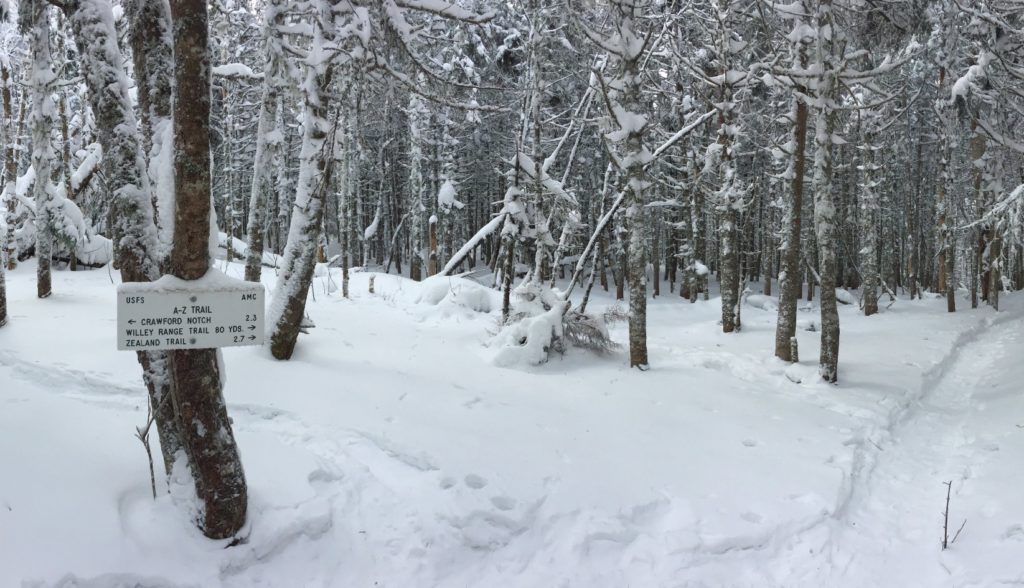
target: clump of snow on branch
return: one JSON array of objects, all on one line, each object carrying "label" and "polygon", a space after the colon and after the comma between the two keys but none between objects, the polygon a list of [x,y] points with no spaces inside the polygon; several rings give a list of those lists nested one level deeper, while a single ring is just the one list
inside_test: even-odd
[{"label": "clump of snow on branch", "polygon": [[453,208],[461,209],[466,205],[457,199],[457,191],[454,183],[450,179],[446,179],[439,189],[437,199],[439,208],[447,211]]}]

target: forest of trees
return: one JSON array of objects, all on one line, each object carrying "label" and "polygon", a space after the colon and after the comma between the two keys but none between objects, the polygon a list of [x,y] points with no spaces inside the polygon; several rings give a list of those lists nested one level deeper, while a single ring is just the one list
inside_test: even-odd
[{"label": "forest of trees", "polygon": [[[602,345],[603,319],[585,314],[591,288],[607,289],[628,303],[629,365],[647,370],[646,306],[649,296],[676,296],[681,304],[710,302],[709,292],[720,293],[722,331],[740,331],[742,300],[750,292],[779,296],[775,356],[797,362],[796,317],[800,299],[820,301],[820,376],[833,383],[840,377],[839,303],[851,303],[844,290],[859,289],[859,305],[868,316],[898,296],[943,295],[951,313],[965,304],[999,306],[999,294],[1024,283],[1024,137],[1024,11],[1016,0],[209,0],[0,0],[0,158],[2,165],[0,326],[8,319],[2,271],[36,258],[39,297],[51,294],[50,271],[115,265],[124,281],[150,281],[165,273],[196,280],[210,268],[208,240],[220,240],[229,260],[244,262],[248,281],[272,271],[277,277],[266,319],[272,354],[288,360],[306,326],[306,299],[317,263],[407,275],[413,280],[468,272],[504,292],[503,328],[520,328],[550,353],[566,340]],[[211,536],[230,537],[244,522],[245,485],[222,399],[216,351],[140,352],[168,472],[179,448],[189,457]],[[212,450],[180,423],[197,420],[228,432]]]}]

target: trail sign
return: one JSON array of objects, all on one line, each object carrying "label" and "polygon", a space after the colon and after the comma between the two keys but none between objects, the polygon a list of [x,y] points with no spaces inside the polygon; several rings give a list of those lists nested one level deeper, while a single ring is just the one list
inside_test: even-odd
[{"label": "trail sign", "polygon": [[117,287],[117,341],[119,350],[158,350],[211,348],[246,345],[264,345],[264,287],[260,284],[229,278],[217,270],[211,270],[202,279],[188,282],[168,275],[152,283],[124,283]]}]

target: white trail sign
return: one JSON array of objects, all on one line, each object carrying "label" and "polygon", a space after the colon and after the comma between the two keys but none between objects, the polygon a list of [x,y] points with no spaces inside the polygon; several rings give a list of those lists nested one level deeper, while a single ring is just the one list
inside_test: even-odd
[{"label": "white trail sign", "polygon": [[193,281],[181,280],[172,276],[165,276],[153,283],[124,283],[117,287],[117,338],[119,350],[157,350],[213,348],[246,345],[262,345],[264,341],[264,287],[260,284],[230,278],[212,268],[202,279]]}]

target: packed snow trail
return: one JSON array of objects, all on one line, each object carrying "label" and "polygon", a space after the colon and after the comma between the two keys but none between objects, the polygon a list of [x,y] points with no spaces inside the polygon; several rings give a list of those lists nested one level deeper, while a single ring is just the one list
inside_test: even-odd
[{"label": "packed snow trail", "polygon": [[[771,358],[775,312],[749,305],[741,337],[715,332],[720,310],[713,304],[680,305],[674,296],[652,300],[651,346],[656,368],[644,375],[628,368],[624,357],[600,358],[574,352],[540,367],[499,369],[484,342],[499,313],[494,292],[449,279],[432,285],[378,274],[375,295],[367,295],[368,273],[353,272],[352,300],[327,295],[327,275],[317,278],[318,301],[311,303],[318,325],[291,362],[276,362],[262,349],[226,348],[227,398],[251,489],[249,542],[228,550],[202,537],[191,522],[188,499],[175,491],[152,501],[144,452],[131,434],[146,418],[146,396],[133,355],[115,352],[113,287],[104,272],[57,272],[54,297],[37,300],[32,265],[12,271],[13,321],[0,332],[0,446],[17,449],[0,452],[0,586],[89,588],[225,586],[375,586],[394,588],[571,588],[772,586],[956,586],[1019,580],[1024,534],[1024,506],[1018,498],[1024,460],[1024,408],[1018,390],[1024,378],[1024,336],[1015,332],[1024,300],[1009,294],[1004,313],[985,308],[947,315],[942,299],[902,302],[874,318],[844,308],[844,369],[839,387],[816,380],[814,360],[791,366]],[[952,549],[939,553],[944,480],[954,480],[951,522],[968,524]],[[798,335],[808,358],[816,357],[815,309],[805,309]],[[612,336],[624,341],[626,325],[617,324]],[[613,305],[610,295],[595,291],[599,303]]]},{"label": "packed snow trail", "polygon": [[[1002,478],[1024,479],[1019,472],[1024,454],[1024,398],[1020,364],[1024,356],[1024,313],[1016,306],[1011,310],[991,315],[961,336],[951,355],[924,375],[920,395],[895,413],[891,428],[868,434],[861,461],[850,480],[849,499],[838,507],[830,523],[803,537],[792,551],[806,554],[810,561],[777,578],[784,584],[814,586],[982,586],[1024,583],[1024,509],[1017,493]],[[947,481],[952,483],[948,535],[950,542],[963,524],[963,532],[946,552],[941,549]],[[1015,559],[1021,563],[998,578],[991,574]]]}]

